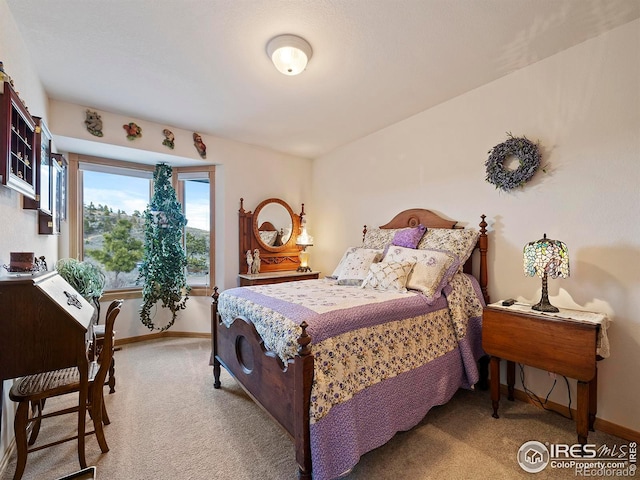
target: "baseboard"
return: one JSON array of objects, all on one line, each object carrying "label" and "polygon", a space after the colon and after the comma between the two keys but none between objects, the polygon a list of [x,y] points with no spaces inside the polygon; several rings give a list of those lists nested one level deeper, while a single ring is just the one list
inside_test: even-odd
[{"label": "baseboard", "polygon": [[165,331],[163,332],[157,332],[139,336],[124,338],[116,338],[115,346],[120,346],[134,343],[163,338],[177,337],[182,338],[198,338],[211,339],[211,333],[199,332],[187,332]]},{"label": "baseboard", "polygon": [[[619,437],[629,441],[634,441],[640,443],[640,432],[628,428],[596,417],[594,424],[594,428],[605,433]],[[554,411],[568,417],[570,412],[568,407],[548,400],[545,406],[548,410]],[[533,400],[523,391],[518,389],[514,389],[514,398],[518,400],[531,404],[539,408],[543,408]],[[507,386],[501,383],[501,394],[506,397],[507,393]],[[571,408],[571,417],[576,418],[577,411]]]}]

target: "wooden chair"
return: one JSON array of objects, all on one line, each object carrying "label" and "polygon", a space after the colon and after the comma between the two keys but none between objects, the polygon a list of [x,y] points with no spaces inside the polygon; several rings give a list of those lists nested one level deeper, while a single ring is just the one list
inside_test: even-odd
[{"label": "wooden chair", "polygon": [[[77,412],[80,407],[76,406],[44,414],[43,410],[47,399],[66,394],[79,392],[80,386],[78,369],[74,367],[22,377],[15,382],[10,391],[9,396],[18,406],[14,422],[14,427],[17,450],[17,459],[14,480],[19,480],[24,472],[28,453],[50,447],[68,441],[78,439],[80,435],[95,434],[102,452],[106,454],[109,450],[104,434],[103,426],[110,423],[104,404],[103,387],[113,357],[113,327],[122,305],[122,300],[116,300],[110,305],[105,324],[104,344],[96,360],[89,362],[89,391],[87,401],[87,409],[93,422],[94,430],[90,432],[79,432],[76,436],[59,440],[35,447],[28,448],[36,442],[42,419],[70,413]],[[27,441],[27,427],[33,423],[31,435]],[[85,453],[78,451],[81,468]],[[29,418],[30,406],[33,416]]]},{"label": "wooden chair", "polygon": [[[103,347],[104,343],[105,330],[106,324],[98,324],[100,312],[98,307],[98,317],[94,326],[93,327],[93,339],[90,350],[89,359],[92,360],[98,355]],[[115,375],[115,356],[112,355],[111,362],[108,372],[108,378],[105,380],[104,385],[109,387],[109,394],[115,393],[115,386],[116,382]],[[115,302],[112,302],[107,309],[106,318],[110,312],[115,306]],[[113,346],[113,352],[120,350],[120,348]],[[115,330],[113,333],[115,339]]]}]

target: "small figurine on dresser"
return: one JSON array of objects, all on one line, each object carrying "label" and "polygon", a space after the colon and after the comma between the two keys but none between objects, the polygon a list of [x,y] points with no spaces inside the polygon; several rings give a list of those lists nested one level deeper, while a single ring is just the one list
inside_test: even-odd
[{"label": "small figurine on dresser", "polygon": [[260,270],[261,262],[259,249],[256,248],[254,251],[253,262],[252,269],[252,273],[256,274],[260,273]]},{"label": "small figurine on dresser", "polygon": [[247,250],[246,255],[246,260],[248,267],[247,274],[252,274],[253,272],[252,267],[253,261],[253,257],[251,251],[252,250]]}]

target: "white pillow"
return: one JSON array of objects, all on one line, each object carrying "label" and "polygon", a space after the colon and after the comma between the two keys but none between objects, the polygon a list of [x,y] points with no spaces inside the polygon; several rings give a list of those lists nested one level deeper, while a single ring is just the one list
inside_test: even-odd
[{"label": "white pillow", "polygon": [[391,246],[388,251],[384,259],[385,262],[414,262],[415,264],[407,279],[406,286],[408,289],[417,290],[423,293],[427,298],[427,303],[431,304],[440,297],[442,290],[449,282],[458,269],[460,264],[456,256],[450,252],[444,251],[423,249],[423,250],[408,249],[403,247]]},{"label": "white pillow", "polygon": [[346,259],[350,254],[359,249],[359,247],[349,247],[345,252],[334,270],[331,276],[333,278],[338,278],[346,261]]},{"label": "white pillow", "polygon": [[374,263],[370,264],[369,272],[362,285],[362,288],[369,288],[377,290],[396,290],[402,292],[407,292],[406,284],[408,277],[415,263],[409,261],[399,262],[384,262]]},{"label": "white pillow", "polygon": [[346,258],[338,277],[337,285],[353,285],[360,286],[367,275],[371,264],[379,260],[381,255],[379,251],[375,249],[364,249],[360,248],[349,254]]}]

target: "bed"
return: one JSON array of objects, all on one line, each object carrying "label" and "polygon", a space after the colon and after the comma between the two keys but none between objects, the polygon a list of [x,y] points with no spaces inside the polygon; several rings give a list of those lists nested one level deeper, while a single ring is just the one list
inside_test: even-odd
[{"label": "bed", "polygon": [[[219,294],[215,288],[212,305],[212,359],[215,389],[221,388],[220,375],[222,366],[235,378],[253,400],[290,434],[294,443],[299,478],[321,480],[336,478],[349,472],[357,463],[361,455],[386,443],[396,432],[408,430],[420,422],[432,407],[446,403],[459,388],[471,388],[479,382],[486,386],[486,365],[482,362],[481,333],[482,307],[489,302],[487,264],[488,239],[484,214],[478,230],[457,228],[456,223],[425,209],[411,209],[399,213],[388,223],[376,229],[364,229],[363,246],[348,248],[331,278],[229,289]],[[457,239],[460,235],[468,245],[449,245],[449,237]],[[421,271],[429,282],[423,284],[416,265],[432,269]],[[413,242],[424,226],[420,241]],[[441,278],[431,278],[436,269]],[[353,272],[368,268],[366,274]]]}]

